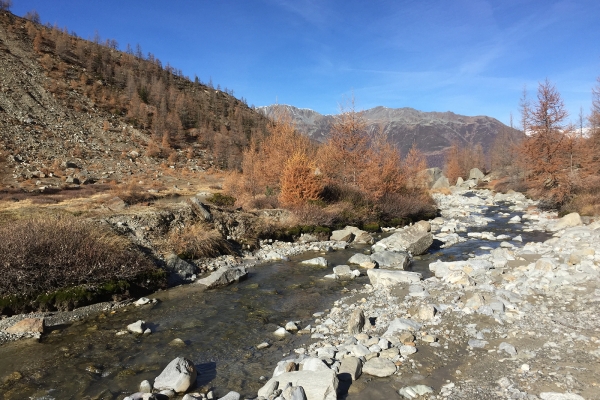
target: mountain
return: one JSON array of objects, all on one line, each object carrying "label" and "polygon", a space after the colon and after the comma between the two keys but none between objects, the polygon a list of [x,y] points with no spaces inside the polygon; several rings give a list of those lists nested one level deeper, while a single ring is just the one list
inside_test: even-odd
[{"label": "mountain", "polygon": [[213,166],[221,168],[235,168],[240,166],[242,152],[252,135],[266,131],[267,119],[234,96],[232,91],[190,79],[168,64],[148,53],[118,50],[115,40],[85,40],[61,30],[29,21],[5,11],[0,11],[0,191],[28,189],[73,187],[80,183],[149,182],[184,173],[193,181],[195,174]]},{"label": "mountain", "polygon": [[[367,122],[368,132],[382,132],[388,136],[392,142],[399,146],[403,154],[407,153],[414,143],[427,155],[430,165],[441,166],[444,152],[454,140],[463,145],[475,144],[480,143],[486,152],[491,146],[497,134],[503,130],[510,130],[517,136],[520,132],[511,128],[493,118],[485,116],[476,116],[472,117],[455,114],[451,112],[424,112],[409,108],[402,108],[394,109],[380,106],[360,112]],[[288,105],[273,105],[256,108],[271,118],[277,110],[283,109],[290,115],[298,130],[317,141],[324,142],[336,117],[332,115],[324,115],[309,109],[302,109]]]}]

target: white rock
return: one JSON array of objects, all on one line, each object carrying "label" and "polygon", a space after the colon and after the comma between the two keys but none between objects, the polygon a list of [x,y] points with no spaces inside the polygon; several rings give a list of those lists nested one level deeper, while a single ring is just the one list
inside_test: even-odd
[{"label": "white rock", "polygon": [[302,260],[301,264],[317,266],[323,267],[327,267],[328,263],[327,259],[326,259],[323,257],[318,257],[303,261]]},{"label": "white rock", "polygon": [[307,400],[337,400],[337,396],[336,392],[338,385],[338,380],[336,374],[333,370],[316,372],[312,371],[297,371],[284,373],[270,379],[258,392],[258,396],[268,397],[271,393],[266,393],[273,386],[273,381],[277,381],[280,387],[289,383],[293,386],[301,386],[304,390]]},{"label": "white rock", "polygon": [[189,360],[182,357],[178,357],[171,361],[154,381],[154,390],[166,390],[171,389],[178,393],[183,393],[195,382],[197,375],[196,369],[193,363]]}]

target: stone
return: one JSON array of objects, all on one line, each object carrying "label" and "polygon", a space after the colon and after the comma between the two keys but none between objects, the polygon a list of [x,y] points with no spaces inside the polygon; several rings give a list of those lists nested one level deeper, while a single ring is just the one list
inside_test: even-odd
[{"label": "stone", "polygon": [[400,395],[407,399],[413,399],[417,398],[426,394],[433,393],[433,389],[431,387],[424,385],[417,385],[413,386],[405,387],[399,390]]},{"label": "stone", "polygon": [[186,343],[181,339],[180,338],[176,338],[169,342],[170,347],[171,346],[176,347],[186,347]]},{"label": "stone", "polygon": [[373,287],[374,286],[390,287],[402,283],[416,283],[422,280],[422,274],[416,272],[406,271],[375,269],[368,269],[367,274]]},{"label": "stone", "polygon": [[586,400],[581,396],[576,394],[570,393],[545,392],[541,392],[539,397],[543,400]]},{"label": "stone", "polygon": [[127,326],[127,330],[133,333],[139,334],[143,334],[146,328],[145,323],[145,321],[139,320]]},{"label": "stone", "polygon": [[473,348],[484,348],[488,343],[487,341],[479,339],[472,339],[468,341],[468,346],[472,347]]},{"label": "stone", "polygon": [[371,258],[368,255],[360,253],[357,253],[352,256],[348,261],[349,264],[354,264],[361,265],[365,263],[371,262]]},{"label": "stone", "polygon": [[308,357],[301,362],[303,372],[304,371],[325,371],[330,369],[321,359],[313,357]]},{"label": "stone", "polygon": [[[126,397],[122,400],[159,400],[156,395],[151,393],[147,393],[137,392]],[[161,396],[161,400],[165,398]]]},{"label": "stone", "polygon": [[196,381],[197,371],[193,363],[188,359],[181,357],[177,357],[168,364],[167,366],[154,381],[154,390],[166,390],[171,389],[178,393],[184,393]]},{"label": "stone", "polygon": [[416,347],[408,345],[402,345],[399,350],[400,354],[403,356],[405,356],[413,354],[417,352],[417,351]]},{"label": "stone", "polygon": [[240,395],[240,394],[234,391],[231,391],[224,396],[219,398],[218,400],[239,400],[241,396]]},{"label": "stone", "polygon": [[517,355],[517,351],[515,347],[509,343],[503,342],[499,345],[499,351],[503,351],[513,357]]},{"label": "stone", "polygon": [[119,197],[113,197],[105,203],[104,204],[105,207],[112,211],[121,211],[125,209],[128,205]]},{"label": "stone", "polygon": [[405,331],[417,331],[421,329],[421,324],[415,321],[407,319],[401,318],[397,318],[390,323],[387,330],[382,336],[385,337],[390,337],[397,333],[401,333]]},{"label": "stone", "polygon": [[450,186],[450,184],[448,178],[443,175],[432,185],[431,189],[440,189],[449,188]]},{"label": "stone", "polygon": [[298,387],[302,387],[304,391],[307,400],[337,400],[337,396],[338,378],[333,370],[327,371],[301,371],[287,372],[272,378],[258,391],[258,395],[266,398],[273,393],[267,393],[273,386],[273,382],[277,381],[279,386],[286,385],[290,382],[292,386]]},{"label": "stone", "polygon": [[245,266],[239,266],[237,267],[222,267],[212,273],[212,274],[205,278],[197,280],[195,283],[199,285],[203,285],[208,289],[216,288],[217,287],[226,286],[234,282],[238,282],[244,279],[248,276],[248,272]]},{"label": "stone", "polygon": [[298,331],[298,327],[295,322],[291,321],[289,321],[285,326],[285,330],[289,332],[294,332]]},{"label": "stone", "polygon": [[307,400],[306,394],[304,391],[303,387],[299,386],[292,386],[287,389],[285,394],[284,399],[289,400]]},{"label": "stone", "polygon": [[263,342],[256,346],[256,348],[260,350],[263,349],[267,348],[271,345],[267,342]]},{"label": "stone", "polygon": [[408,253],[404,252],[397,252],[384,250],[376,252],[370,256],[371,261],[377,263],[380,268],[387,268],[403,270],[409,265],[410,259]]},{"label": "stone", "polygon": [[152,387],[151,383],[147,380],[145,380],[140,383],[139,391],[143,393],[152,393]]},{"label": "stone", "polygon": [[328,263],[327,259],[323,257],[318,257],[303,261],[300,264],[317,266],[322,267],[327,267]]},{"label": "stone", "polygon": [[134,302],[134,305],[139,306],[145,305],[150,303],[151,301],[150,299],[145,297],[141,297],[141,298]]},{"label": "stone", "polygon": [[387,359],[376,357],[377,358],[372,358],[365,363],[362,368],[362,372],[371,375],[379,377],[386,377],[391,375],[396,372],[396,365],[391,361]]},{"label": "stone", "polygon": [[290,335],[290,334],[284,327],[279,327],[275,332],[274,330],[273,334],[278,337],[283,338]]},{"label": "stone", "polygon": [[45,323],[44,318],[26,318],[5,329],[5,332],[12,334],[35,333],[44,333],[45,327]]},{"label": "stone", "polygon": [[348,265],[339,265],[333,268],[333,270],[334,274],[340,279],[353,279],[354,277],[353,273]]},{"label": "stone", "polygon": [[577,212],[568,214],[561,218],[557,221],[548,225],[548,230],[552,231],[556,231],[567,228],[582,225],[582,221],[580,216]]},{"label": "stone", "polygon": [[205,205],[196,197],[192,197],[188,200],[191,205],[194,211],[206,221],[209,222],[213,220],[212,216],[206,205]]},{"label": "stone", "polygon": [[330,240],[334,241],[338,241],[351,242],[354,237],[354,233],[350,230],[346,229],[342,230],[339,230],[333,231],[330,237]]},{"label": "stone", "polygon": [[196,268],[194,265],[187,262],[183,260],[175,254],[173,253],[166,257],[165,264],[166,269],[169,274],[168,278],[170,284],[178,284],[191,279],[196,272]]},{"label": "stone", "polygon": [[363,357],[371,353],[369,349],[365,346],[362,344],[358,343],[353,345],[347,346],[346,350],[350,352],[353,356],[358,357]]},{"label": "stone", "polygon": [[364,327],[365,323],[365,318],[364,311],[360,308],[356,308],[352,313],[348,321],[348,334],[353,335],[361,333]]},{"label": "stone", "polygon": [[535,262],[535,268],[536,270],[545,271],[551,271],[555,270],[558,266],[558,262],[555,259],[551,258],[541,258]]},{"label": "stone", "polygon": [[432,187],[443,175],[442,170],[437,167],[429,168],[419,172],[418,177],[426,184],[428,188],[432,188]]},{"label": "stone", "polygon": [[469,179],[475,179],[479,180],[484,178],[486,176],[477,168],[472,168],[469,173]]},{"label": "stone", "polygon": [[[380,249],[399,252],[408,252],[414,256],[424,254],[429,248],[433,242],[433,236],[430,231],[429,233],[430,227],[429,223],[425,222],[424,224],[416,224],[406,227],[401,230],[396,232],[388,237],[377,242],[373,247],[374,250]],[[424,229],[429,227],[429,230]]]},{"label": "stone", "polygon": [[432,319],[435,315],[436,311],[434,306],[430,304],[422,304],[417,308],[416,317],[422,321],[426,321]]},{"label": "stone", "polygon": [[345,357],[342,361],[338,371],[338,376],[339,380],[347,381],[351,380],[354,381],[359,378],[362,373],[362,362],[358,357],[348,356],[350,357]]},{"label": "stone", "polygon": [[458,177],[456,183],[455,187],[461,187],[459,186],[463,185],[464,181],[462,177]]}]

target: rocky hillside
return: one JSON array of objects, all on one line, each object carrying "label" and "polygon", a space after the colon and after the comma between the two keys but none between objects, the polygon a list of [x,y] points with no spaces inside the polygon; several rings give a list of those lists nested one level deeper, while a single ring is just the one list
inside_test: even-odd
[{"label": "rocky hillside", "polygon": [[[368,129],[373,132],[383,132],[406,153],[414,143],[428,156],[431,165],[439,166],[442,162],[443,153],[453,141],[458,141],[462,146],[480,143],[485,151],[490,148],[496,135],[502,130],[512,130],[494,118],[483,116],[476,116],[472,117],[459,115],[449,112],[424,112],[409,108],[393,109],[379,106],[362,112],[368,124]],[[321,142],[325,141],[335,117],[334,115],[323,115],[309,109],[301,109],[287,105],[274,105],[257,109],[269,117],[278,109],[284,108],[292,117],[298,129],[312,138]],[[518,134],[517,130],[512,129],[514,134]]]},{"label": "rocky hillside", "polygon": [[86,41],[59,30],[31,22],[0,10],[0,188],[4,190],[62,187],[82,183],[157,180],[166,173],[194,174],[214,165],[222,169],[239,165],[242,150],[252,135],[265,129],[266,118],[232,96],[232,91],[215,89],[212,85],[189,79],[179,71],[149,54],[118,51],[115,41]]}]

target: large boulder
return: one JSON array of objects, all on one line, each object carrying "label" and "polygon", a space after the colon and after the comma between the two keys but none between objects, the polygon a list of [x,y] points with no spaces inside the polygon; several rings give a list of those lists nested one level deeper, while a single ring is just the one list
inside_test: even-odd
[{"label": "large boulder", "polygon": [[548,229],[551,231],[556,231],[567,228],[582,225],[582,221],[580,215],[577,213],[571,213],[561,218],[557,221],[549,224]]},{"label": "large boulder", "polygon": [[433,236],[430,231],[431,228],[429,223],[425,221],[422,221],[418,223],[396,232],[390,236],[379,241],[372,247],[374,251],[386,250],[399,252],[403,251],[411,253],[413,255],[420,255],[426,253],[433,242]]},{"label": "large boulder", "polygon": [[396,285],[402,283],[414,283],[419,282],[422,278],[422,274],[415,272],[394,270],[376,269],[371,269],[366,272],[373,286],[380,286],[387,287]]},{"label": "large boulder", "polygon": [[155,378],[154,385],[154,390],[173,390],[178,393],[184,393],[196,381],[197,371],[193,363],[188,359],[181,357],[177,357],[169,363],[159,376]]},{"label": "large boulder", "polygon": [[341,241],[350,242],[352,241],[354,237],[354,233],[349,229],[345,229],[343,230],[339,230],[333,231],[330,237],[330,240],[335,241]]},{"label": "large boulder", "polygon": [[246,267],[242,266],[236,267],[222,267],[217,270],[207,277],[197,280],[196,283],[204,286],[208,289],[229,285],[230,283],[237,282],[247,277],[248,273]]},{"label": "large boulder", "polygon": [[423,181],[428,188],[432,188],[432,187],[443,175],[442,170],[437,167],[429,168],[419,172],[418,178]]},{"label": "large boulder", "polygon": [[384,251],[381,251],[374,253],[370,256],[370,260],[376,263],[380,268],[384,268],[397,269],[404,270],[408,265],[410,261],[410,257],[408,253],[404,252]]},{"label": "large boulder", "polygon": [[482,171],[477,168],[472,168],[470,171],[469,175],[469,179],[480,180],[484,178],[485,176]]},{"label": "large boulder", "polygon": [[359,378],[362,373],[362,362],[359,358],[351,356],[347,356],[342,359],[340,367],[339,366],[338,377],[339,379],[345,381],[351,380],[354,381]]},{"label": "large boulder", "polygon": [[196,267],[180,258],[175,254],[173,253],[166,257],[166,268],[169,274],[169,284],[177,284],[192,278],[196,271]]},{"label": "large boulder", "polygon": [[351,231],[354,236],[352,242],[356,244],[371,244],[375,241],[374,240],[371,234],[356,227],[350,226],[346,226],[343,231]]},{"label": "large boulder", "polygon": [[443,175],[432,185],[431,189],[441,189],[448,188],[450,187],[450,183],[448,179],[448,178]]},{"label": "large boulder", "polygon": [[324,371],[302,371],[295,371],[283,373],[270,379],[258,392],[258,396],[268,398],[272,393],[271,391],[273,387],[278,387],[273,383],[278,381],[278,386],[283,388],[290,382],[292,386],[303,387],[307,400],[336,400],[337,396],[338,378],[333,370]]}]

